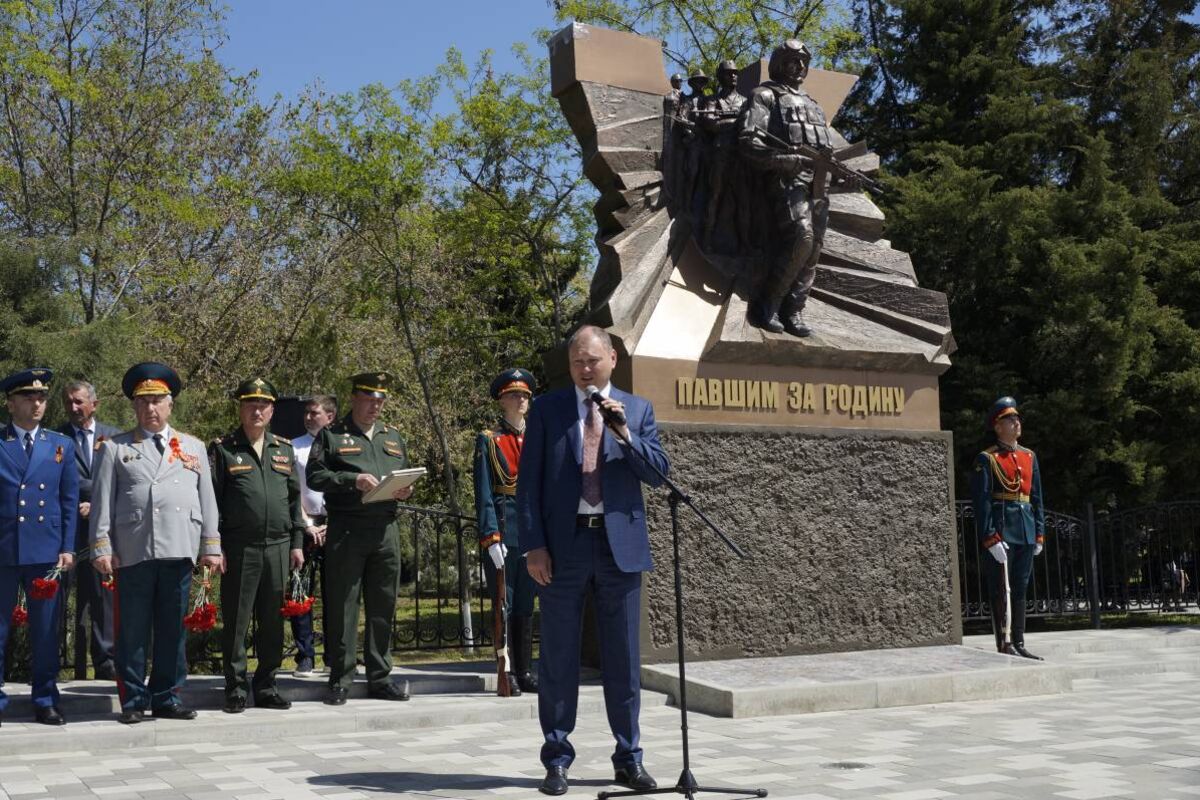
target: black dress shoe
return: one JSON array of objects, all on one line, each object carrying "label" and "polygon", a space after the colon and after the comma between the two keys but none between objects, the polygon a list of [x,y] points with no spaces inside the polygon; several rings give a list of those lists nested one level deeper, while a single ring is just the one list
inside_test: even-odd
[{"label": "black dress shoe", "polygon": [[151,711],[153,717],[161,719],[184,720],[191,720],[196,718],[197,712],[179,703],[175,703],[156,708]]},{"label": "black dress shoe", "polygon": [[393,701],[408,701],[410,698],[409,692],[393,683],[390,682],[378,687],[370,687],[368,690],[368,696],[373,699],[379,699]]},{"label": "black dress shoe", "polygon": [[511,674],[506,675],[510,697],[519,697],[522,693],[517,677]]},{"label": "black dress shoe", "polygon": [[616,769],[614,777],[615,783],[637,790],[647,790],[657,788],[657,783],[644,768],[642,764],[638,763],[630,766]]},{"label": "black dress shoe", "polygon": [[66,720],[60,711],[54,706],[39,706],[35,708],[35,718],[38,723],[55,726],[60,726],[65,724]]},{"label": "black dress shoe", "polygon": [[144,718],[144,710],[140,709],[128,709],[122,711],[118,718],[118,722],[128,725],[135,724],[142,722]]},{"label": "black dress shoe", "polygon": [[1018,656],[1020,655],[1016,650],[1013,645],[1009,644],[1002,644],[998,649],[998,653],[1014,656]]},{"label": "black dress shoe", "polygon": [[328,705],[336,706],[340,706],[346,703],[348,695],[348,690],[340,685],[330,687],[329,692],[324,702]]},{"label": "black dress shoe", "polygon": [[562,766],[553,766],[548,768],[545,778],[539,787],[539,791],[544,794],[555,796],[562,795],[568,791],[567,768]]},{"label": "black dress shoe", "polygon": [[521,691],[536,694],[538,691],[538,683],[536,675],[530,672],[526,672],[517,676],[517,682]]},{"label": "black dress shoe", "polygon": [[110,681],[114,681],[116,677],[115,667],[111,664],[103,664],[96,667],[94,671],[94,680]]},{"label": "black dress shoe", "polygon": [[246,708],[246,698],[240,695],[228,695],[222,708],[223,712],[230,714],[236,714],[244,712]]},{"label": "black dress shoe", "polygon": [[1014,644],[1013,648],[1016,652],[1016,654],[1022,657],[1033,660],[1043,661],[1043,658],[1035,655],[1026,650],[1023,643],[1018,644]]},{"label": "black dress shoe", "polygon": [[255,701],[255,707],[260,708],[278,710],[286,710],[291,708],[292,703],[284,698],[277,692],[270,692],[272,693],[256,696]]}]

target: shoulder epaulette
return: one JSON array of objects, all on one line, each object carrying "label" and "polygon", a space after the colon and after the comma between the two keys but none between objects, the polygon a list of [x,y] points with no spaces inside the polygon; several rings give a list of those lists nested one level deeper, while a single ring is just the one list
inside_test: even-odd
[{"label": "shoulder epaulette", "polygon": [[71,441],[73,437],[69,437],[62,433],[55,430],[43,429],[45,433],[50,434],[51,438],[57,437],[63,439]]},{"label": "shoulder epaulette", "polygon": [[274,440],[278,443],[282,443],[290,445],[293,444],[291,440],[277,434],[273,434]]}]

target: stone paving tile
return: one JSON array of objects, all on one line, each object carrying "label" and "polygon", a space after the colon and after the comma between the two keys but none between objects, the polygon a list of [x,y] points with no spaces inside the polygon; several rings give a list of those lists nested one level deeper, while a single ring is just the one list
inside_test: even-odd
[{"label": "stone paving tile", "polygon": [[[768,789],[773,800],[933,800],[964,797],[972,800],[1142,798],[1189,800],[1200,797],[1200,737],[1193,725],[1200,716],[1200,677],[1165,674],[1135,681],[1079,681],[1075,693],[1049,697],[731,720],[692,714],[689,719],[693,773],[701,784]],[[247,744],[198,743],[92,754],[80,751],[0,757],[0,800],[40,800],[44,798],[186,798],[190,800],[347,800],[401,796],[468,799],[534,797],[543,772],[535,759],[541,738],[534,719],[431,729],[350,732]],[[580,757],[571,769],[572,796],[586,797],[611,786],[611,742],[602,713],[583,714],[574,740]],[[681,766],[678,710],[656,706],[643,712],[643,738],[647,766],[664,787],[673,784]],[[833,769],[837,762],[858,762],[860,769]]]}]

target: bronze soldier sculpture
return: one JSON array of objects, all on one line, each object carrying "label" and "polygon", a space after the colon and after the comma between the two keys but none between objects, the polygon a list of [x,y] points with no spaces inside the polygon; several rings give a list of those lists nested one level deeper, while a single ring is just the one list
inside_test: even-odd
[{"label": "bronze soldier sculpture", "polygon": [[738,117],[747,99],[736,90],[738,71],[733,61],[720,62],[717,71],[718,92],[707,103],[703,110],[696,112],[700,126],[708,135],[707,203],[703,231],[705,250],[711,250],[714,232],[717,227],[719,210],[723,195],[730,184],[728,177],[734,160],[738,137]]},{"label": "bronze soldier sculpture", "polygon": [[790,39],[774,50],[768,64],[769,79],[754,90],[739,123],[739,150],[752,169],[762,174],[766,203],[770,210],[774,232],[763,273],[751,299],[748,320],[752,325],[777,333],[785,331],[802,338],[812,333],[801,316],[816,273],[816,265],[828,218],[828,204],[824,197],[824,186],[814,186],[814,172],[824,184],[824,170],[817,170],[813,159],[792,151],[795,146],[807,146],[827,153],[831,148],[830,132],[822,109],[800,86],[808,74],[812,53],[801,41]]}]

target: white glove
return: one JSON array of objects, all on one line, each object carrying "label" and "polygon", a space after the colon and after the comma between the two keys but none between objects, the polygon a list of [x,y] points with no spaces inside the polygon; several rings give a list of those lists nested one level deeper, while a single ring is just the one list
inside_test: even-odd
[{"label": "white glove", "polygon": [[1039,555],[1043,552],[1044,548],[1043,543],[1037,543],[1035,549],[1035,557]]},{"label": "white glove", "polygon": [[988,547],[988,551],[998,563],[1003,564],[1007,562],[1007,545],[1002,542],[998,542]]},{"label": "white glove", "polygon": [[504,567],[507,550],[503,543],[496,542],[489,546],[487,551],[495,567],[499,569]]}]

